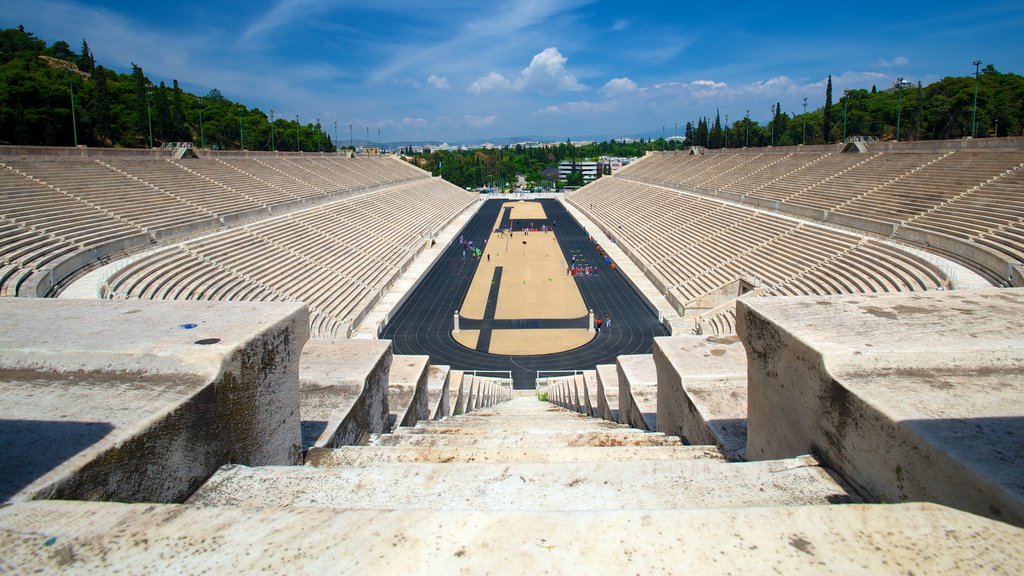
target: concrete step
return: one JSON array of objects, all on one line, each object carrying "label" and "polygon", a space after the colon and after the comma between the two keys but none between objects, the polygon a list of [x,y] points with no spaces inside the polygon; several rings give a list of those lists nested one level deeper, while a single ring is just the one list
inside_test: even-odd
[{"label": "concrete step", "polygon": [[307,455],[305,464],[319,467],[362,466],[386,462],[434,462],[439,463],[472,462],[488,463],[549,462],[593,462],[707,459],[705,460],[724,460],[725,456],[714,446],[642,446],[611,448],[595,447],[557,448],[522,448],[426,447],[392,447],[352,446],[333,449],[312,448]]},{"label": "concrete step", "polygon": [[349,467],[322,468],[305,466],[249,467],[231,464],[220,469],[188,499],[190,503],[207,505],[328,507],[344,509],[515,510],[581,510],[718,508],[839,503],[854,500],[811,456],[783,460],[740,463],[701,460],[576,463],[382,463],[359,468]]},{"label": "concrete step", "polygon": [[612,574],[637,573],[859,573],[876,575],[986,573],[1024,574],[1024,555],[1020,553],[1024,530],[999,522],[933,504],[814,506],[745,509],[576,512],[401,511],[206,507],[175,505],[39,501],[0,508],[0,542],[5,570],[14,573],[132,573],[180,575],[202,573],[378,573],[401,574],[501,573]]},{"label": "concrete step", "polygon": [[594,420],[590,422],[552,422],[547,425],[530,420],[524,420],[520,422],[497,422],[492,426],[431,425],[395,428],[392,434],[401,435],[433,434],[438,435],[491,436],[507,436],[511,434],[581,434],[593,431],[617,431],[624,434],[645,434],[643,430],[626,426],[622,426],[603,420]]},{"label": "concrete step", "polygon": [[392,434],[370,435],[369,445],[374,446],[461,447],[495,448],[538,448],[590,446],[596,447],[633,446],[678,446],[682,444],[679,438],[656,433],[637,433],[632,430],[613,430],[596,432],[540,434],[520,433],[503,436],[440,435],[434,434]]}]

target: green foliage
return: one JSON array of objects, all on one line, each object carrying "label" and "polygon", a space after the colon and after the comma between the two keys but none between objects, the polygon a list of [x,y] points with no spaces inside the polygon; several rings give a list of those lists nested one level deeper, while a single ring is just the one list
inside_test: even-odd
[{"label": "green foliage", "polygon": [[[0,143],[15,144],[71,146],[74,139],[71,110],[71,90],[74,90],[79,143],[91,146],[142,147],[149,146],[149,126],[152,119],[153,145],[158,146],[167,141],[201,141],[201,129],[208,148],[239,149],[244,128],[246,150],[271,150],[271,129],[266,113],[229,100],[215,88],[202,98],[182,90],[176,79],[170,88],[162,81],[155,87],[139,65],[133,64],[130,74],[118,73],[97,64],[87,41],[83,39],[80,53],[73,52],[67,42],[59,41],[48,47],[45,42],[21,28],[0,30]],[[317,140],[322,151],[335,151],[330,138],[317,126],[279,119],[274,120],[277,150],[317,150]]]},{"label": "green foliage", "polygon": [[538,400],[542,401],[543,402],[547,402],[548,400],[548,394],[547,392],[543,392],[538,394]]}]

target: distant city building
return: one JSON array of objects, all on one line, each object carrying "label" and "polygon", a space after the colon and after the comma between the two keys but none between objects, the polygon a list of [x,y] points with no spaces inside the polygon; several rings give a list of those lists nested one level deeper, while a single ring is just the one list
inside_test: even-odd
[{"label": "distant city building", "polygon": [[584,183],[588,183],[593,181],[600,177],[599,164],[597,161],[562,161],[559,165],[558,169],[560,182],[567,182],[570,174],[574,171],[578,171],[582,173]]}]

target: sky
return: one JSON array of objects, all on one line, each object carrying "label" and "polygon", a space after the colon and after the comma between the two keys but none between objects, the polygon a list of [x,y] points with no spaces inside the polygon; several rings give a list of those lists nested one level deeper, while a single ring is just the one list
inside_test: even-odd
[{"label": "sky", "polygon": [[49,43],[64,39],[77,51],[85,37],[100,64],[124,73],[136,62],[153,82],[179,80],[184,88],[202,96],[214,87],[233,100],[306,123],[318,118],[331,131],[336,121],[342,141],[351,123],[357,137],[368,128],[385,142],[416,141],[468,142],[524,136],[555,140],[683,132],[684,123],[719,113],[734,121],[746,115],[764,124],[777,101],[787,113],[801,113],[805,96],[809,111],[824,105],[826,76],[832,75],[835,101],[845,88],[887,88],[899,77],[914,83],[973,74],[975,59],[1005,72],[1024,73],[1024,3],[1019,0],[862,2],[722,2],[565,0],[484,1],[302,0],[177,2],[50,0],[0,0],[0,27],[24,27]]}]

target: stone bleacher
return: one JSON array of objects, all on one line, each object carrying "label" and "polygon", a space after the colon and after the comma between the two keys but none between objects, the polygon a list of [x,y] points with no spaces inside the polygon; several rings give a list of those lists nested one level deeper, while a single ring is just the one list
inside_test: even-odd
[{"label": "stone bleacher", "polygon": [[[282,156],[204,152],[203,158],[175,160],[145,154],[121,153],[66,157],[7,147],[0,149],[0,276],[0,295],[47,296],[73,276],[120,255],[129,254],[154,243],[203,234],[367,192],[409,183],[429,183],[429,173],[391,157],[344,158],[326,155]],[[435,193],[436,185],[425,190]]]},{"label": "stone bleacher", "polygon": [[474,196],[438,179],[397,184],[375,192],[352,196],[268,220],[256,222],[188,242],[130,263],[107,280],[107,297],[115,298],[184,299],[206,300],[261,300],[302,301],[310,307],[314,337],[346,337],[413,257],[447,221],[476,200]]},{"label": "stone bleacher", "polygon": [[[677,153],[653,153],[619,172],[616,178],[741,202],[793,214],[798,217],[827,221],[881,235],[898,237],[971,267],[1000,285],[1023,285],[1020,230],[1023,216],[1020,206],[1024,193],[1021,174],[1024,169],[1024,151],[1015,148],[988,150],[952,147],[946,150],[901,150],[858,154],[834,152],[752,152],[728,150],[696,156]],[[584,188],[574,196],[584,203],[592,192]]]},{"label": "stone bleacher", "polygon": [[697,299],[742,276],[756,278],[765,295],[833,294],[918,291],[940,288],[948,283],[944,273],[930,262],[875,241],[849,233],[690,193],[617,177],[601,179],[569,196],[569,200],[600,224],[643,269],[681,313],[694,306]]}]

